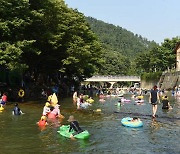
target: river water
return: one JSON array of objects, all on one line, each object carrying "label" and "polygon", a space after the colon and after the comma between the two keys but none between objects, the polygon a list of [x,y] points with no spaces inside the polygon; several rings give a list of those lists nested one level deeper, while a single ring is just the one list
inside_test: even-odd
[{"label": "river water", "polygon": [[[67,120],[70,115],[74,115],[79,122],[81,127],[88,130],[91,135],[89,139],[85,140],[72,140],[61,136],[57,133],[58,125],[49,125],[43,131],[35,124],[40,118],[44,104],[44,101],[19,103],[19,106],[26,114],[19,116],[13,116],[10,114],[15,104],[11,103],[7,104],[4,111],[0,115],[0,154],[26,154],[32,153],[36,154],[45,153],[53,153],[57,154],[62,153],[95,153],[99,154],[102,153],[111,153],[116,154],[120,153],[131,154],[149,154],[154,153],[173,154],[180,153],[180,101],[171,96],[170,99],[173,109],[167,112],[162,111],[160,104],[159,106],[156,121],[152,121],[151,114],[151,106],[147,101],[149,96],[145,96],[145,105],[134,105],[135,103],[133,99],[130,103],[126,103],[120,108],[115,105],[119,98],[115,97],[107,98],[104,103],[99,102],[98,98],[95,98],[95,104],[87,110],[77,111],[72,102],[71,98],[64,99],[59,101],[61,105],[61,113],[66,117],[61,124],[68,124]],[[144,125],[142,128],[128,128],[121,125],[121,119],[128,116],[132,117],[134,116],[138,117],[143,121]],[[94,112],[97,109],[101,109],[102,113]],[[131,99],[129,94],[125,97]]]}]

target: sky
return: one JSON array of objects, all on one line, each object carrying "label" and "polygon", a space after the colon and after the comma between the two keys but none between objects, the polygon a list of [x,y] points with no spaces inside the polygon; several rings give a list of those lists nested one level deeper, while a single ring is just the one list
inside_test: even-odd
[{"label": "sky", "polygon": [[150,41],[154,40],[156,42],[160,44],[163,43],[166,38],[172,39],[173,37],[180,36],[180,0],[65,0],[65,2],[70,8],[77,9],[86,16],[89,16],[117,26],[117,25],[143,37],[148,39]]}]

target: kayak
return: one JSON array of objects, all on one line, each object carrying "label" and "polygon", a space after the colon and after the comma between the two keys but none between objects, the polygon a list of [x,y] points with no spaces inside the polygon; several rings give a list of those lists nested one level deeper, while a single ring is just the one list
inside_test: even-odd
[{"label": "kayak", "polygon": [[[70,133],[69,131],[70,125],[64,125],[60,127],[59,130],[60,131],[57,131],[59,134],[65,137],[70,138],[70,135],[74,133],[73,129]],[[81,139],[85,139],[89,138],[90,135],[88,131],[86,130],[84,130],[84,131],[76,135],[74,135],[74,138]]]},{"label": "kayak", "polygon": [[141,127],[143,126],[143,122],[139,120],[140,121],[134,122],[130,121],[134,118],[127,117],[125,119],[124,117],[121,121],[122,125],[128,127],[136,128]]}]

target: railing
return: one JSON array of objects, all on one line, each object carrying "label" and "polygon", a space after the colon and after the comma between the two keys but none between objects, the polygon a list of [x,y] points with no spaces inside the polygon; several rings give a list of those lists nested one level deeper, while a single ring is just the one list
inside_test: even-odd
[{"label": "railing", "polygon": [[135,80],[140,81],[141,80],[140,76],[94,76],[90,78],[85,80],[85,81],[98,80],[98,81],[101,80],[109,80],[107,81],[112,80],[122,80],[120,81],[125,80],[123,81],[131,80]]}]

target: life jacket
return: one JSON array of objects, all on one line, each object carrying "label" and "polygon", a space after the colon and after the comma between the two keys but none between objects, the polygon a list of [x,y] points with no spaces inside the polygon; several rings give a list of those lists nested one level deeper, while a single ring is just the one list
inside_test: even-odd
[{"label": "life jacket", "polygon": [[44,120],[39,120],[38,125],[41,126],[45,126],[46,125],[46,121]]}]

